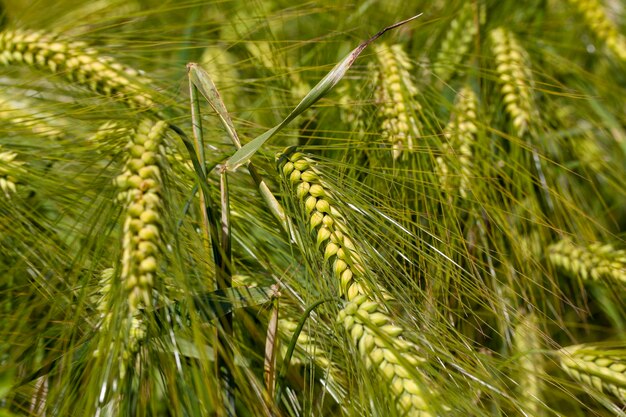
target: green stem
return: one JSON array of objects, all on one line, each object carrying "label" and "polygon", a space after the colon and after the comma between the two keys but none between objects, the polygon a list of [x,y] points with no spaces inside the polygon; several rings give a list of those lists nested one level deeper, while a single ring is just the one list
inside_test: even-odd
[{"label": "green stem", "polygon": [[[200,169],[203,178],[206,178],[206,171],[204,153],[204,142],[200,109],[198,95],[198,90],[191,80],[189,78],[190,103],[195,152],[199,161]],[[203,244],[207,253],[209,252],[210,232],[210,225],[207,210],[201,210],[202,220],[202,227],[204,232],[203,236]],[[207,203],[205,196],[204,190],[199,190],[199,199],[202,207],[206,207]]]},{"label": "green stem", "polygon": [[[228,183],[226,170],[222,170],[220,177],[220,193],[221,213],[220,222],[221,230],[220,239],[221,263],[216,263],[217,269],[217,282],[218,290],[225,290],[232,287],[231,264],[231,236]],[[228,342],[232,339],[233,331],[233,315],[232,311],[225,314],[219,318],[219,322],[221,331],[218,330],[218,341],[220,348],[218,351],[217,364],[223,382],[225,386],[225,403],[228,416],[235,416],[235,397],[234,392],[235,386],[234,379],[229,367],[229,362],[234,364],[234,354]]]},{"label": "green stem", "polygon": [[303,328],[303,327],[311,312],[320,305],[329,301],[338,300],[334,297],[327,298],[317,301],[307,308],[301,317],[290,341],[287,351],[283,360],[280,372],[276,382],[275,404],[278,405],[280,402],[284,381],[288,371],[290,362],[294,351],[297,344],[298,338]]},{"label": "green stem", "polygon": [[[196,87],[194,94],[199,91],[205,98],[211,107],[216,113],[233,144],[238,150],[242,147],[241,143],[231,118],[216,87],[208,73],[193,62],[188,65],[190,83]],[[283,208],[277,200],[258,171],[253,163],[250,160],[247,164],[248,170],[260,193],[263,199],[274,216],[281,225],[285,231],[288,231],[287,219]]]}]

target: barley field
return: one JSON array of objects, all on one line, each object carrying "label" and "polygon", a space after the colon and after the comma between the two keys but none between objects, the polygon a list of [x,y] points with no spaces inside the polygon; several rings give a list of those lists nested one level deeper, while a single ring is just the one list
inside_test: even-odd
[{"label": "barley field", "polygon": [[478,0],[307,2],[276,0],[0,0],[0,417],[53,416],[217,416],[221,417],[380,416],[386,417],[497,416],[545,417],[626,416],[626,4],[619,0],[528,0],[524,2]]}]

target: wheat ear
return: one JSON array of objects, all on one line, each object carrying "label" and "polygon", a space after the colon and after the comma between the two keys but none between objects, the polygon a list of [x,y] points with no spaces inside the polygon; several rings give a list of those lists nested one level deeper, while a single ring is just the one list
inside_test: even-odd
[{"label": "wheat ear", "polygon": [[3,151],[0,145],[0,187],[7,199],[11,199],[11,194],[17,192],[16,184],[17,180],[15,176],[19,174],[23,169],[24,162],[16,159],[18,155],[17,153],[10,151]]},{"label": "wheat ear", "polygon": [[166,123],[162,121],[155,122],[143,118],[128,145],[128,157],[123,174],[117,177],[116,182],[120,190],[118,197],[125,205],[125,219],[123,229],[123,249],[121,279],[128,293],[128,304],[132,315],[141,304],[148,306],[151,304],[151,291],[158,266],[158,259],[161,243],[160,236],[161,230],[162,208],[161,188],[162,182],[159,164],[162,157],[161,147],[167,127]]},{"label": "wheat ear", "polygon": [[84,86],[97,93],[111,97],[118,98],[134,108],[150,108],[154,106],[154,100],[147,91],[140,73],[117,62],[111,58],[102,56],[82,42],[64,40],[55,35],[46,33],[16,30],[6,30],[0,34],[0,62],[6,65],[13,64],[22,64],[63,76],[70,82]]},{"label": "wheat ear", "polygon": [[626,349],[622,348],[614,349],[604,349],[598,346],[582,344],[565,347],[558,351],[562,368],[573,378],[584,385],[597,389],[598,391],[611,393],[623,401],[626,401]]},{"label": "wheat ear", "polygon": [[348,302],[338,315],[337,320],[345,329],[367,368],[375,368],[390,385],[390,389],[396,396],[399,411],[405,415],[426,417],[430,415],[415,368],[424,361],[412,352],[417,348],[402,337],[403,329],[395,325],[385,310],[384,305],[377,300],[373,292],[365,282],[366,271],[361,250],[351,237],[344,217],[334,205],[332,191],[323,181],[313,161],[300,152],[289,152],[279,156],[279,171],[292,189],[304,214],[309,232],[313,234],[321,257],[330,264],[333,275],[339,285],[339,294]]},{"label": "wheat ear", "polygon": [[394,45],[390,47],[385,44],[374,45],[377,60],[378,86],[376,90],[376,101],[382,106],[382,122],[381,126],[383,138],[391,143],[393,159],[398,159],[404,151],[414,149],[415,141],[421,136],[420,131],[421,127],[415,116],[421,110],[421,106],[415,99],[418,91],[411,75],[412,65],[407,55],[399,44]]},{"label": "wheat ear", "polygon": [[626,282],[626,251],[622,250],[616,250],[612,245],[608,244],[596,243],[583,247],[576,245],[569,239],[564,239],[548,247],[548,258],[552,264],[562,269],[566,272],[574,276],[578,276],[584,280],[590,279],[595,280],[615,280]]},{"label": "wheat ear", "polygon": [[470,48],[472,41],[478,33],[478,27],[474,19],[474,9],[473,2],[465,2],[458,14],[451,22],[433,64],[433,70],[439,79],[446,83],[458,70],[459,65],[466,57]]},{"label": "wheat ear", "polygon": [[609,50],[613,52],[620,60],[626,61],[626,37],[619,32],[616,26],[608,17],[600,1],[596,0],[568,0],[584,16],[584,20],[596,37],[605,43]]},{"label": "wheat ear", "polygon": [[489,35],[496,65],[496,70],[506,110],[518,135],[521,136],[528,131],[532,119],[535,113],[534,97],[532,91],[532,75],[529,64],[529,60],[526,52],[519,43],[514,35],[507,29],[501,27],[492,30]]},{"label": "wheat ear", "polygon": [[[452,116],[444,132],[447,143],[442,144],[442,156],[437,158],[437,172],[441,186],[449,194],[458,188],[461,198],[467,198],[473,174],[473,158],[472,149],[478,129],[477,124],[477,109],[478,105],[476,95],[469,87],[464,87],[459,92],[456,98]],[[451,168],[459,174],[450,175]]]}]

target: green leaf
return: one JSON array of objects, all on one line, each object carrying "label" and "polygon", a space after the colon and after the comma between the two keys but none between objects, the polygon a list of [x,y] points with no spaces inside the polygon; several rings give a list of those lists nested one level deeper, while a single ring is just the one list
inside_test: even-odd
[{"label": "green leaf", "polygon": [[[152,345],[156,351],[167,353],[177,353],[184,357],[189,358],[212,361],[214,360],[215,351],[212,347],[206,344],[199,344],[193,341],[175,335],[175,346],[173,346],[170,340],[170,336],[153,340]],[[250,366],[250,360],[242,355],[235,355],[234,361],[237,366]]]},{"label": "green leaf", "polygon": [[234,171],[240,166],[246,163],[263,145],[268,140],[282,129],[295,118],[306,110],[323,97],[339,82],[361,53],[367,46],[386,32],[418,18],[422,14],[419,14],[410,18],[385,28],[361,44],[353,50],[341,61],[315,86],[310,91],[282,122],[275,126],[245,145],[234,154],[225,164],[226,169],[230,171]]},{"label": "green leaf", "polygon": [[[207,321],[211,321],[230,313],[238,309],[260,305],[270,302],[274,293],[271,287],[229,287],[193,296],[193,302],[194,306]],[[168,306],[165,306],[155,309],[156,316],[161,316]],[[159,320],[160,322],[165,323],[165,320]],[[175,306],[181,303],[174,303]]]},{"label": "green leaf", "polygon": [[281,397],[285,379],[288,371],[292,356],[298,341],[299,336],[303,328],[306,321],[314,309],[325,302],[335,300],[335,298],[328,298],[319,300],[308,307],[302,315],[293,334],[283,361],[280,372],[276,381],[275,403],[279,405]]},{"label": "green leaf", "polygon": [[207,101],[211,107],[217,114],[227,132],[238,148],[241,147],[234,125],[217,89],[208,73],[196,63],[189,63],[187,66],[190,78],[193,83]]},{"label": "green leaf", "polygon": [[194,304],[200,311],[206,313],[207,318],[216,318],[238,309],[254,306],[270,302],[274,293],[271,287],[232,287],[218,290],[200,295],[194,297]]},{"label": "green leaf", "polygon": [[210,360],[214,357],[214,351],[212,347],[207,345],[201,345],[199,346],[193,342],[176,336],[176,346],[174,347],[169,341],[169,335],[168,338],[156,339],[153,345],[157,351],[168,353],[172,353],[176,352],[185,357],[197,359]]},{"label": "green leaf", "polygon": [[[231,118],[219,93],[209,74],[201,67],[195,63],[189,63],[187,66],[189,72],[189,76],[193,84],[197,89],[205,98],[211,107],[217,114],[221,122],[237,149],[242,147],[241,143]],[[283,208],[269,189],[261,176],[253,165],[249,164],[248,168],[250,173],[258,187],[260,193],[270,209],[281,225],[287,230],[286,219]],[[195,194],[195,190],[192,194]]]}]

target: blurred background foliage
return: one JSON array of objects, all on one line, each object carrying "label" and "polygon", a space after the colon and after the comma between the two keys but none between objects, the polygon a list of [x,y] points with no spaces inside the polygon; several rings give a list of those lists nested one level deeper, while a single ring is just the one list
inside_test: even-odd
[{"label": "blurred background foliage", "polygon": [[[626,281],[626,9],[619,0],[431,1],[288,2],[281,0],[144,0],[46,1],[2,0],[2,62],[0,77],[0,416],[404,415],[541,416],[623,416],[626,402],[626,313],[623,292]],[[238,303],[225,301],[216,290],[222,265],[205,238],[196,176],[180,137],[171,129],[164,135],[160,153],[159,258],[153,283],[147,286],[151,303],[134,312],[123,277],[127,206],[119,199],[119,176],[129,169],[129,143],[141,137],[141,119],[157,117],[193,136],[186,63],[198,62],[214,82],[244,143],[280,122],[308,91],[353,48],[382,28],[420,13],[422,17],[386,34],[363,53],[337,87],[264,146],[252,160],[291,220],[289,232],[273,217],[244,167],[228,175],[232,257],[226,268],[234,286],[243,289]],[[385,292],[377,298],[422,361],[415,372],[426,406],[403,409],[392,384],[366,364],[336,319],[344,302],[300,204],[276,169],[275,154],[292,145],[308,155],[364,259],[366,283]],[[24,44],[8,51],[9,34],[34,30],[114,60],[155,100],[157,110],[130,107],[115,94],[107,95],[62,72],[29,65]],[[201,99],[205,162],[214,211],[220,212],[220,167],[236,150],[212,109]],[[267,328],[278,311],[277,373],[285,362],[290,363],[278,402],[263,375]],[[307,320],[292,359],[283,359],[296,325],[308,306],[328,297]]]}]

